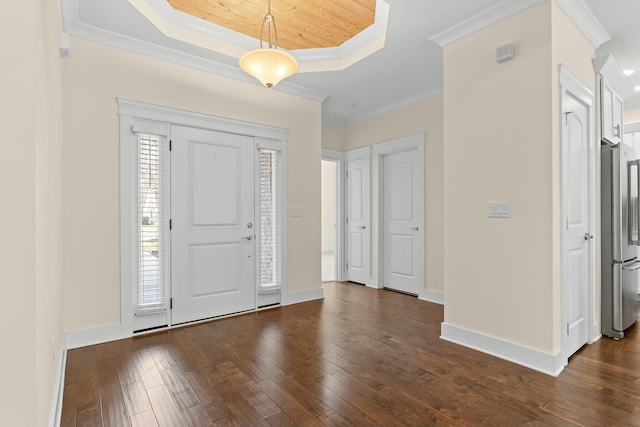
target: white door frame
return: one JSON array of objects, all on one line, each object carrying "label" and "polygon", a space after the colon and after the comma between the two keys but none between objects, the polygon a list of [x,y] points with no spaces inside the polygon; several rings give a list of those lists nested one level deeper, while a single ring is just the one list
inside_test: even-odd
[{"label": "white door frame", "polygon": [[326,149],[322,149],[322,160],[333,161],[337,164],[337,180],[336,184],[337,188],[337,208],[336,219],[337,231],[336,229],[337,237],[336,244],[337,248],[336,261],[337,266],[336,277],[337,281],[346,281],[345,258],[345,233],[346,233],[344,221],[345,215],[345,167],[346,153],[338,151]]},{"label": "white door frame", "polygon": [[[417,201],[421,207],[418,217],[418,221],[421,225],[416,235],[419,244],[422,248],[423,259],[425,252],[425,232],[424,207],[425,193],[424,189],[425,163],[425,148],[426,132],[408,136],[373,145],[373,193],[374,199],[373,204],[374,210],[372,245],[373,249],[373,262],[374,260],[372,286],[379,289],[384,287],[384,179],[384,156],[405,151],[416,150],[419,159],[417,173],[420,185],[419,194],[421,199]],[[416,267],[416,276],[418,280],[418,298],[426,299],[424,260]]]},{"label": "white door frame", "polygon": [[[563,96],[569,94],[580,101],[587,107],[588,113],[589,144],[588,179],[588,187],[587,191],[589,199],[588,207],[589,221],[588,227],[595,236],[595,241],[599,246],[600,236],[594,229],[594,182],[593,184],[595,152],[598,148],[594,143],[593,129],[591,125],[593,108],[593,91],[565,66],[560,63],[559,68],[560,99],[558,101],[560,105],[558,118],[561,125],[564,120],[561,107]],[[567,235],[566,227],[563,226],[566,215],[566,208],[565,185],[567,180],[565,176],[566,169],[564,163],[567,157],[564,131],[564,127],[560,125],[560,193],[561,215],[559,223],[560,229],[561,271],[561,322],[560,326],[561,346],[561,356],[565,366],[571,354],[567,354],[566,327],[569,312],[568,283],[565,250]],[[600,291],[594,282],[594,257],[596,244],[589,244],[589,264],[587,285],[588,289],[586,302],[587,324],[587,343],[592,343],[600,337],[600,321],[593,315],[596,302],[599,308]],[[599,217],[598,212],[595,217]]]},{"label": "white door frame", "polygon": [[[287,304],[288,287],[287,274],[287,210],[286,181],[287,173],[286,152],[288,133],[287,129],[237,120],[120,98],[117,99],[120,122],[120,251],[121,271],[120,324],[109,330],[110,337],[115,336],[119,338],[132,336],[134,329],[134,301],[135,267],[133,263],[133,249],[136,236],[133,226],[133,199],[136,190],[133,185],[133,164],[136,154],[132,147],[136,139],[131,127],[144,125],[165,127],[169,129],[171,124],[253,137],[259,142],[268,140],[280,147],[283,156],[281,162],[283,185],[281,205],[282,218],[281,243],[282,258],[281,273],[281,305]],[[165,208],[170,209],[168,203]],[[171,323],[167,327],[173,327]]]}]

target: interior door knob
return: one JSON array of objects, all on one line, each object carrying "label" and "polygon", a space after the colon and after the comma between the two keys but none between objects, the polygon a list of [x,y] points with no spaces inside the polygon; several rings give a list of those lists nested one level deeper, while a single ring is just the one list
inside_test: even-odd
[{"label": "interior door knob", "polygon": [[366,226],[358,226],[359,229],[366,229]]},{"label": "interior door knob", "polygon": [[249,241],[253,240],[253,235],[249,235],[249,236],[242,237],[242,239],[245,239]]},{"label": "interior door knob", "polygon": [[594,236],[593,235],[589,233],[585,233],[584,237],[585,241],[593,239]]}]

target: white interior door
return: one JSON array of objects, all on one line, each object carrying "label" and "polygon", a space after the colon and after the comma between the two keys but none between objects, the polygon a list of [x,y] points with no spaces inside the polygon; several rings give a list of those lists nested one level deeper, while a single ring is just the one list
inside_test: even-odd
[{"label": "white interior door", "polygon": [[424,200],[423,179],[419,162],[423,161],[417,150],[412,150],[385,155],[383,167],[383,232],[384,244],[383,248],[384,266],[384,287],[412,294],[418,294],[422,281],[421,267],[424,262],[423,241],[422,236]]},{"label": "white interior door", "polygon": [[346,259],[347,265],[347,280],[368,285],[370,274],[370,167],[370,158],[362,158],[348,161],[346,169],[347,195],[347,225],[347,255]]},{"label": "white interior door", "polygon": [[255,144],[253,138],[205,130],[174,126],[172,130],[171,192],[172,246],[172,323],[176,324],[249,310],[255,308],[254,263],[254,160]]},{"label": "white interior door", "polygon": [[564,217],[563,260],[563,289],[565,313],[565,353],[567,357],[574,353],[588,341],[588,297],[591,267],[590,244],[592,240],[590,225],[589,128],[589,108],[565,91],[562,102],[563,118],[562,146],[563,162],[563,193]]}]

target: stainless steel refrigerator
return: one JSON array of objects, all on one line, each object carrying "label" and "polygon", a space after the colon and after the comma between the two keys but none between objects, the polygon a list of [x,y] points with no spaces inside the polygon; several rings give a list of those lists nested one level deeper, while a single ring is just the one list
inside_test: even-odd
[{"label": "stainless steel refrigerator", "polygon": [[602,211],[601,222],[602,243],[601,248],[601,315],[602,335],[618,339],[624,338],[624,330],[631,326],[638,318],[638,304],[636,298],[638,290],[638,276],[640,265],[637,255],[640,238],[639,234],[640,226],[638,189],[640,188],[640,160],[636,159],[632,148],[622,143],[615,145],[608,144],[603,141],[601,148],[601,207]]}]

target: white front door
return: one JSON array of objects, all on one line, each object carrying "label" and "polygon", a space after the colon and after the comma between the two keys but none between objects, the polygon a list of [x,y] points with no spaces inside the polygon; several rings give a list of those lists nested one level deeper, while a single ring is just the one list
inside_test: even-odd
[{"label": "white front door", "polygon": [[171,192],[172,246],[171,274],[172,280],[172,323],[176,324],[254,309],[255,305],[254,266],[254,162],[255,144],[253,138],[224,133],[177,126],[172,126]]},{"label": "white front door", "polygon": [[383,198],[384,278],[384,287],[412,294],[418,294],[422,280],[420,272],[424,262],[422,233],[423,221],[423,177],[419,163],[423,161],[417,149],[385,155],[383,166]]},{"label": "white front door", "polygon": [[347,249],[346,254],[347,280],[368,285],[370,274],[370,172],[370,162],[369,157],[347,161],[347,174],[346,178],[347,186]]},{"label": "white front door", "polygon": [[563,195],[564,218],[563,259],[563,290],[565,313],[565,353],[567,357],[579,350],[588,341],[588,297],[591,265],[590,250],[591,235],[590,224],[589,145],[589,108],[565,91],[562,101],[563,117],[562,115]]}]

